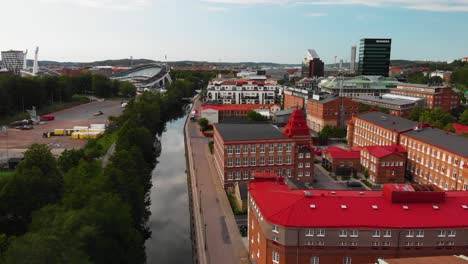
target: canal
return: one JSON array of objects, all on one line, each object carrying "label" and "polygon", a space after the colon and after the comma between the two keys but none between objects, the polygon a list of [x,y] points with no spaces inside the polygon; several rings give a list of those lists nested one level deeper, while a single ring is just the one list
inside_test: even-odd
[{"label": "canal", "polygon": [[151,237],[145,242],[147,258],[147,263],[151,264],[156,263],[192,263],[192,253],[188,188],[187,182],[184,137],[184,125],[187,115],[166,124],[166,129],[160,137],[162,149],[156,166],[152,174],[152,188],[150,192],[151,204],[150,208],[151,214],[148,225],[152,233]]}]

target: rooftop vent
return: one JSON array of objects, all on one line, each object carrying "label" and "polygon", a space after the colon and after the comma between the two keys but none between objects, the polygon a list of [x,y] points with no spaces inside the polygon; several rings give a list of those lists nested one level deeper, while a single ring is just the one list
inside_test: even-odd
[{"label": "rooftop vent", "polygon": [[341,209],[347,209],[347,206],[345,205],[341,205]]},{"label": "rooftop vent", "polygon": [[374,210],[378,210],[378,206],[376,205],[372,205],[372,209]]},{"label": "rooftop vent", "polygon": [[433,209],[438,210],[439,210],[439,206],[437,205],[433,205]]},{"label": "rooftop vent", "polygon": [[331,191],[331,194],[336,194],[336,192],[335,191]]},{"label": "rooftop vent", "polygon": [[406,205],[404,205],[401,207],[405,210],[408,210],[410,208]]},{"label": "rooftop vent", "polygon": [[362,192],[359,192],[360,195],[364,195],[364,192],[360,191]]},{"label": "rooftop vent", "polygon": [[463,210],[464,209],[468,209],[468,205],[462,205]]},{"label": "rooftop vent", "polygon": [[307,191],[304,191],[304,195],[309,197],[312,196],[311,192]]},{"label": "rooftop vent", "polygon": [[317,208],[316,207],[316,205],[314,204],[310,204],[310,208],[313,209]]}]

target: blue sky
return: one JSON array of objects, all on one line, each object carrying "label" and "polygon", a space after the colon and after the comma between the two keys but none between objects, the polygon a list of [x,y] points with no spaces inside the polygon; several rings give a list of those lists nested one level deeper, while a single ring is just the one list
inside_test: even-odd
[{"label": "blue sky", "polygon": [[31,54],[35,46],[40,46],[40,59],[67,61],[89,61],[130,57],[163,60],[166,53],[169,60],[246,61],[264,61],[284,63],[300,63],[308,48],[314,48],[326,63],[332,63],[335,56],[348,62],[350,58],[350,46],[359,44],[360,39],[366,37],[393,38],[392,59],[407,59],[448,61],[468,56],[468,0],[14,0],[1,0],[2,11],[6,8],[12,12],[2,12],[0,50],[15,49],[29,49]]}]

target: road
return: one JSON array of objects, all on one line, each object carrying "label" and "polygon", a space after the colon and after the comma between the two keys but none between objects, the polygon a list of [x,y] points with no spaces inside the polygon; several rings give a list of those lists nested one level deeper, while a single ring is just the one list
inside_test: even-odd
[{"label": "road", "polygon": [[314,179],[317,181],[312,185],[313,189],[320,189],[341,190],[365,190],[365,188],[363,187],[349,187],[343,182],[336,182],[334,181],[324,173],[329,173],[327,172],[317,164],[315,164],[314,173]]},{"label": "road", "polygon": [[[199,128],[196,122],[188,121],[187,128],[190,139],[190,146],[189,150],[192,156],[195,175],[190,175],[195,178],[198,187],[197,192],[194,196],[193,203],[200,203],[201,207],[201,217],[205,227],[206,253],[207,262],[212,264],[219,263],[228,264],[249,263],[247,250],[243,243],[233,214],[223,187],[215,171],[213,160],[208,148],[208,143],[210,139],[205,137],[200,133]],[[194,103],[194,109],[199,109],[200,103],[197,99]],[[194,209],[198,206],[195,204]],[[200,225],[196,228],[200,229]]]}]

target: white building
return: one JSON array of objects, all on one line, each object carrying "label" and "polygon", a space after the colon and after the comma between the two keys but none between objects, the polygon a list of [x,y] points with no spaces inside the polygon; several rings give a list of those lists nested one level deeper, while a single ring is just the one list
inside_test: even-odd
[{"label": "white building", "polygon": [[24,55],[23,51],[10,50],[8,51],[2,51],[1,54],[2,61],[4,66],[7,70],[12,72],[15,74],[20,74],[20,72],[23,68],[24,59]]},{"label": "white building", "polygon": [[243,80],[236,79],[232,80],[219,80],[211,81],[208,86],[206,100],[209,101],[217,101],[223,104],[274,104],[276,95],[280,92],[280,85],[278,85],[276,81],[267,80],[263,81],[253,80]]}]

